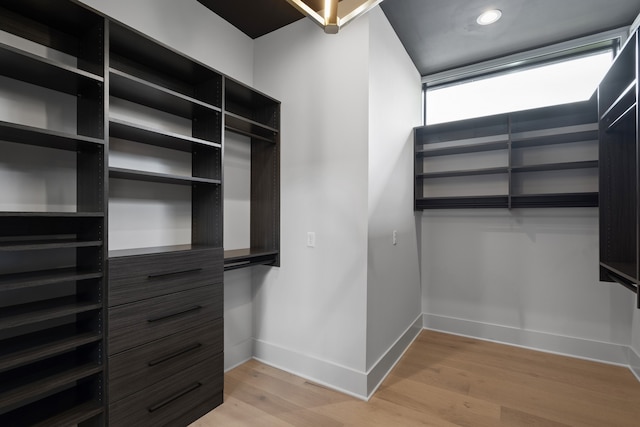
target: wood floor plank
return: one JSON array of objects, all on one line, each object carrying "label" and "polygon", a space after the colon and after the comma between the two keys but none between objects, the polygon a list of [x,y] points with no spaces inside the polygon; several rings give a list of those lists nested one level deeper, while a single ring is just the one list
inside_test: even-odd
[{"label": "wood floor plank", "polygon": [[389,426],[478,427],[636,427],[640,425],[640,382],[625,368],[431,331],[423,331],[370,400],[366,402],[313,383],[309,381],[255,361],[250,361],[225,374],[225,403],[196,422],[191,427],[228,426],[232,427],[257,426],[281,427],[296,426],[342,426],[385,427]]}]

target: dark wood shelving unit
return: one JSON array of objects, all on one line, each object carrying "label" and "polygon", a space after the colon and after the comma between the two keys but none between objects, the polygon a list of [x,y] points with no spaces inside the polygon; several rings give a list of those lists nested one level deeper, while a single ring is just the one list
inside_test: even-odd
[{"label": "dark wood shelving unit", "polygon": [[639,152],[638,139],[638,121],[640,117],[637,106],[638,59],[638,35],[636,31],[621,49],[607,73],[601,82],[598,90],[600,158],[599,180],[600,184],[600,280],[608,282],[616,282],[636,293],[637,307],[640,308],[640,292],[638,288],[640,283],[639,242],[639,229],[640,214],[638,207],[640,184],[638,173]]},{"label": "dark wood shelving unit", "polygon": [[[0,7],[0,30],[66,55],[46,57],[10,44],[0,43],[0,75],[27,84],[47,102],[53,92],[70,102],[62,108],[74,108],[75,131],[58,124],[63,131],[0,120],[0,152],[25,145],[45,156],[56,150],[68,161],[75,158],[75,206],[44,203],[40,210],[17,200],[1,200],[7,208],[0,215],[0,307],[0,425],[56,427],[122,425],[124,418],[138,425],[156,425],[160,422],[185,426],[223,402],[223,271],[255,265],[279,265],[279,183],[280,103],[128,27],[100,15],[75,1],[5,0]],[[178,185],[191,196],[191,242],[186,244],[109,249],[109,179],[155,186]],[[250,137],[252,145],[251,248],[223,253],[222,229],[224,130]],[[117,139],[120,146],[133,145],[137,151],[174,150],[177,162],[190,158],[191,173],[163,173],[142,168],[109,166],[107,153],[119,149],[109,138]],[[134,115],[108,117],[112,104],[137,105],[138,111],[153,112],[169,126],[137,123]],[[118,373],[129,366],[144,366],[147,371],[130,387],[111,387],[109,382],[111,357]],[[189,400],[174,398],[187,392]],[[188,384],[201,384],[193,390]]]},{"label": "dark wood shelving unit", "polygon": [[[597,145],[598,132],[596,96],[588,101],[458,121],[454,122],[419,127],[414,130],[415,146],[415,210],[436,209],[564,207],[598,207],[597,188],[580,191],[558,193],[553,187],[543,194],[528,194],[519,189],[520,182],[534,183],[546,173],[576,170],[585,176],[598,170],[598,158],[583,159],[579,156],[558,161],[549,153],[543,162],[516,161],[516,157],[533,149],[550,151],[552,146],[569,147],[572,143]],[[484,194],[476,195],[462,194],[430,195],[429,186],[464,177],[475,178],[490,175],[502,176],[495,183],[487,184]],[[466,166],[459,168],[430,170],[426,161],[435,161],[448,156],[448,162],[456,162],[459,156],[478,156],[489,152],[497,152],[495,165],[478,168]],[[473,159],[467,158],[467,163],[473,164]],[[469,184],[477,182],[469,180]]]},{"label": "dark wood shelving unit", "polygon": [[[104,18],[71,1],[51,2],[6,0],[0,7],[0,29],[21,38],[75,58],[75,65],[41,56],[7,44],[0,44],[0,75],[30,86],[31,96],[41,96],[44,101],[54,92],[67,95],[74,110],[66,113],[76,115],[75,131],[67,132],[0,120],[0,139],[8,143],[0,147],[0,152],[31,145],[36,150],[58,150],[70,159],[75,157],[76,179],[75,212],[61,212],[44,207],[42,212],[24,211],[16,201],[3,200],[5,205],[16,204],[16,210],[0,211],[0,256],[7,260],[0,269],[0,426],[59,425],[101,426],[105,424],[104,289],[106,262],[105,225],[106,214],[105,169],[105,69]],[[13,108],[25,108],[12,99],[2,99]],[[21,262],[10,268],[12,258]]]},{"label": "dark wood shelving unit", "polygon": [[224,252],[225,271],[257,265],[280,266],[280,130],[280,102],[266,95],[245,86],[229,78],[225,78],[224,117],[226,131],[249,137],[251,146],[250,221],[250,247],[238,250],[228,250]]}]

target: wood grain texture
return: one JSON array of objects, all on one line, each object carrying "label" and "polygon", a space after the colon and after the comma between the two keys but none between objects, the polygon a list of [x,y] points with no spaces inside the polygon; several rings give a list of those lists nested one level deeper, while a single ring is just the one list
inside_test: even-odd
[{"label": "wood grain texture", "polygon": [[190,427],[231,426],[459,426],[480,427],[484,426],[613,427],[637,426],[640,421],[640,385],[629,369],[430,331],[423,331],[368,403],[317,385],[301,378],[251,360],[225,375],[225,404],[193,423]]}]

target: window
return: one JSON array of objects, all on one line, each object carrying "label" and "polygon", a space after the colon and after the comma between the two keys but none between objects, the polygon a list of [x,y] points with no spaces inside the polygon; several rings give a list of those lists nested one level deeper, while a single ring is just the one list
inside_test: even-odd
[{"label": "window", "polygon": [[609,67],[613,58],[613,46],[609,44],[608,48],[572,56],[524,68],[520,67],[512,71],[459,81],[439,86],[427,87],[425,94],[425,117],[427,125],[489,115],[586,100],[592,96],[600,81]]}]

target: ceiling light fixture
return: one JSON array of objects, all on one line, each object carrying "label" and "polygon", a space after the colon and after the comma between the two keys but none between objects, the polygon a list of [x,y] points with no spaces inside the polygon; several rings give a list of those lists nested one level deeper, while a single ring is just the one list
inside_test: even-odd
[{"label": "ceiling light fixture", "polygon": [[317,24],[322,27],[327,34],[336,34],[344,26],[354,19],[370,10],[383,0],[323,0],[320,2],[316,0],[287,0],[287,2],[304,14],[308,16]]},{"label": "ceiling light fixture", "polygon": [[502,15],[502,11],[498,9],[493,9],[484,12],[480,15],[478,17],[476,21],[479,25],[483,25],[483,26],[492,24],[496,22],[500,19]]}]

